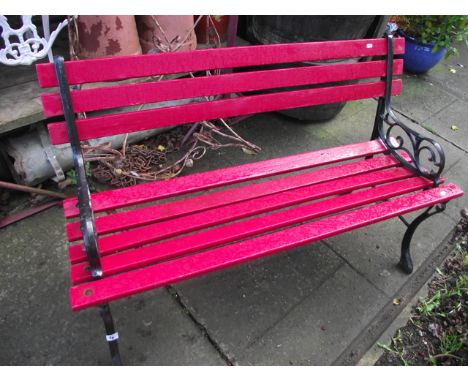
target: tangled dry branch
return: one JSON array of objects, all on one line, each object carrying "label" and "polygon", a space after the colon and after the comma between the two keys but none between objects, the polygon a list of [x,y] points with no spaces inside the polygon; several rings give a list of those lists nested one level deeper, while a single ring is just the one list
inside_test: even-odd
[{"label": "tangled dry branch", "polygon": [[[216,150],[229,147],[238,147],[248,154],[256,154],[262,149],[238,135],[225,120],[221,119],[218,126],[216,122],[204,121],[198,125],[198,131],[194,132],[186,145],[182,143],[190,126],[183,127],[175,132],[169,132],[158,136],[156,143],[150,140],[146,143],[127,146],[125,141],[121,150],[113,149],[109,143],[94,146],[82,145],[85,161],[97,162],[92,171],[93,176],[100,182],[118,187],[122,187],[136,184],[140,181],[151,181],[170,178],[177,176],[187,167],[192,167],[196,161],[202,158],[206,154],[207,149]],[[168,164],[168,154],[183,153],[179,158]]]}]

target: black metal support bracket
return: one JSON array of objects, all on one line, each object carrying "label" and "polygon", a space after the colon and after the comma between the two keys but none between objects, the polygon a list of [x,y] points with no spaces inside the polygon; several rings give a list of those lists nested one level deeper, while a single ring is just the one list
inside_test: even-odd
[{"label": "black metal support bracket", "polygon": [[446,203],[442,203],[444,204],[436,205],[433,211],[434,206],[432,206],[427,209],[410,223],[404,235],[401,246],[401,256],[400,261],[398,265],[406,274],[411,274],[413,270],[413,263],[411,257],[410,247],[411,241],[415,232],[417,228],[423,221],[432,216],[436,214],[444,211],[446,207]]},{"label": "black metal support bracket", "polygon": [[385,92],[384,97],[379,99],[372,137],[372,139],[380,138],[393,156],[401,162],[403,166],[413,171],[417,174],[433,181],[435,186],[439,185],[441,182],[440,176],[445,166],[445,155],[443,150],[439,143],[428,137],[421,135],[403,123],[396,115],[390,106],[393,71],[393,48],[394,42],[392,34],[386,33],[388,44],[387,64],[385,80]]},{"label": "black metal support bracket", "polygon": [[[77,176],[77,181],[78,207],[80,214],[80,225],[83,236],[83,240],[93,279],[99,279],[103,276],[100,259],[100,255],[98,247],[94,216],[92,208],[90,191],[87,179],[81,146],[76,127],[75,114],[73,111],[69,87],[66,75],[64,61],[63,57],[54,57],[54,63],[67,129],[72,151],[74,165]],[[118,335],[114,328],[114,324],[109,305],[106,304],[99,307],[101,317],[103,319],[106,332],[106,339],[109,345],[112,361],[112,365],[122,365],[119,351],[118,340]]]}]

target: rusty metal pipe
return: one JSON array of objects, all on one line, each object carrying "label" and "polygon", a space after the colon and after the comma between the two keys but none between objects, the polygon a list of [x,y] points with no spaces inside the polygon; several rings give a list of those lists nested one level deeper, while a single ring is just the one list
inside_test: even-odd
[{"label": "rusty metal pipe", "polygon": [[0,188],[5,188],[13,190],[45,195],[53,197],[62,199],[66,199],[67,197],[65,194],[41,189],[22,185],[17,184],[3,181],[0,181]]}]

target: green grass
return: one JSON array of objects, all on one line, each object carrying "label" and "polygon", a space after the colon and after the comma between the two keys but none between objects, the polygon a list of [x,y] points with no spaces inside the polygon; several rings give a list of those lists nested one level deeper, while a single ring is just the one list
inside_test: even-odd
[{"label": "green grass", "polygon": [[450,354],[455,353],[460,350],[463,346],[463,343],[462,336],[458,334],[450,334],[444,333],[441,339],[440,349],[441,353],[446,354]]},{"label": "green grass", "polygon": [[[468,275],[464,274],[457,279],[456,283],[453,287],[449,288],[446,285],[441,288],[435,292],[432,296],[421,300],[417,308],[418,313],[424,316],[429,316],[433,314],[436,314],[440,316],[445,317],[447,313],[437,313],[433,312],[441,305],[441,303],[444,299],[448,299],[454,296],[461,297],[463,293],[468,291]],[[458,310],[463,308],[461,302],[456,305],[454,309]]]},{"label": "green grass", "polygon": [[[457,255],[461,260],[464,267],[468,267],[468,251],[465,246],[464,248],[460,242],[458,242],[455,247],[455,251]],[[468,235],[466,235],[459,241],[463,241],[464,243],[468,242]]]},{"label": "green grass", "polygon": [[420,304],[418,305],[417,310],[421,315],[428,316],[432,314],[434,310],[440,306],[442,297],[441,296],[441,292],[439,289],[432,297],[420,300]]},{"label": "green grass", "polygon": [[403,340],[401,333],[401,330],[398,330],[396,336],[393,337],[391,341],[392,341],[390,346],[381,343],[377,343],[378,346],[383,349],[397,356],[400,360],[404,366],[409,366],[408,360],[407,362],[404,357],[405,350]]},{"label": "green grass", "polygon": [[413,318],[414,317],[410,317],[410,321],[416,328],[421,329],[422,325],[421,321]]}]

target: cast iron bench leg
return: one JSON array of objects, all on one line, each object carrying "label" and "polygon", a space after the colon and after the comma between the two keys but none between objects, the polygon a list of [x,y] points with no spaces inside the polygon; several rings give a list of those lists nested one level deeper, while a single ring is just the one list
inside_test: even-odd
[{"label": "cast iron bench leg", "polygon": [[106,339],[109,345],[111,356],[111,361],[113,366],[121,366],[122,363],[119,350],[118,341],[118,334],[115,330],[114,324],[112,316],[109,305],[110,304],[100,305],[99,308],[100,314],[104,322],[106,333]]},{"label": "cast iron bench leg", "polygon": [[408,227],[405,233],[402,241],[401,250],[401,257],[398,265],[406,274],[411,274],[413,270],[413,265],[411,257],[410,246],[413,235],[417,228],[423,221],[432,216],[445,210],[446,205],[445,203],[440,205],[435,206],[435,210],[431,212],[431,211],[434,206],[432,206],[426,210],[416,218],[408,225],[405,220],[401,219]]}]

